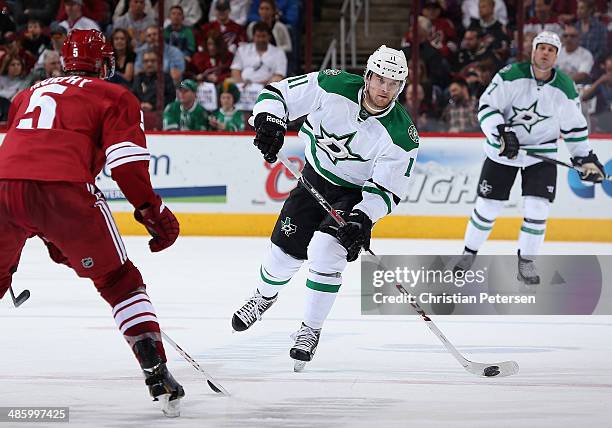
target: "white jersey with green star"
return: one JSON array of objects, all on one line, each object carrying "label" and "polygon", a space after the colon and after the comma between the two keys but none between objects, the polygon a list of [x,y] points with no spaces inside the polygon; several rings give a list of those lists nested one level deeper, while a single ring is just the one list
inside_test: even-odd
[{"label": "white jersey with green star", "polygon": [[290,120],[308,115],[298,135],[306,142],[305,157],[319,175],[339,186],[362,189],[363,199],[355,207],[368,215],[374,222],[391,212],[406,195],[412,169],[416,160],[419,140],[417,131],[405,109],[397,102],[379,115],[370,115],[361,106],[360,102],[364,84],[363,77],[336,70],[327,70],[289,78],[267,85],[259,96],[252,115],[265,112]]},{"label": "white jersey with green star", "polygon": [[564,140],[572,157],[577,156],[586,156],[591,149],[588,140],[587,122],[582,113],[577,91],[571,78],[560,70],[555,70],[552,79],[546,83],[539,82],[534,78],[531,64],[527,62],[509,65],[498,72],[480,99],[478,117],[482,130],[486,136],[484,146],[487,156],[498,163],[523,167],[532,165],[541,161],[527,155],[522,150],[518,158],[513,160],[498,155],[500,147],[499,136],[496,126],[500,124],[511,126],[517,136],[521,147],[529,152],[555,158],[557,150],[557,140],[561,136]]}]

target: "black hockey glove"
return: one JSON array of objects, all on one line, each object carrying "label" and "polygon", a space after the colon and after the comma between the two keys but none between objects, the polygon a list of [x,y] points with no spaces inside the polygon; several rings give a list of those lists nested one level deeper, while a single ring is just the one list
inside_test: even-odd
[{"label": "black hockey glove", "polygon": [[584,172],[579,173],[581,180],[586,181],[597,183],[602,182],[605,176],[605,171],[603,165],[599,161],[596,155],[591,150],[587,156],[581,157],[575,157],[571,159],[573,165],[581,168]]},{"label": "black hockey glove", "polygon": [[270,163],[276,162],[278,153],[282,147],[287,127],[284,120],[269,113],[259,113],[255,118],[254,122],[256,133],[254,144],[262,153],[266,161]]},{"label": "black hockey glove", "polygon": [[347,261],[351,262],[357,259],[360,253],[362,248],[369,250],[372,226],[372,221],[366,214],[359,210],[353,210],[347,215],[343,215],[347,225],[339,227],[337,231],[336,236],[339,241],[347,250]]},{"label": "black hockey glove", "polygon": [[499,155],[506,157],[509,159],[515,159],[519,152],[519,142],[515,133],[512,128],[503,124],[496,126],[499,133],[499,140],[501,144]]}]

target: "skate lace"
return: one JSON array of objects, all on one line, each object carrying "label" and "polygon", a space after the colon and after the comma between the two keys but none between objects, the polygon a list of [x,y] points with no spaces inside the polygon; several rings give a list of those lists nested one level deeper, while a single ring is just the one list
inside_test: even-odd
[{"label": "skate lace", "polygon": [[257,293],[252,297],[247,299],[247,303],[241,308],[237,312],[238,317],[242,319],[246,323],[251,323],[257,320],[261,320],[261,315],[268,307],[272,302],[272,300],[268,300],[264,298],[261,294]]},{"label": "skate lace", "polygon": [[307,351],[311,351],[317,345],[320,333],[320,329],[318,330],[313,329],[305,325],[301,325],[303,326],[295,333],[291,336],[295,341],[294,348],[301,349]]}]

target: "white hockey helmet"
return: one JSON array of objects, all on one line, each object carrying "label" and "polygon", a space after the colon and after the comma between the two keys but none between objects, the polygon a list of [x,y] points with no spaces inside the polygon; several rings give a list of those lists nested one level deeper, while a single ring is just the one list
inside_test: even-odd
[{"label": "white hockey helmet", "polygon": [[367,61],[366,71],[366,75],[371,71],[381,76],[395,80],[405,81],[408,75],[408,68],[405,55],[402,51],[390,48],[385,45],[383,45],[370,55]]},{"label": "white hockey helmet", "polygon": [[557,50],[557,54],[559,54],[562,45],[559,36],[555,33],[551,31],[541,31],[533,40],[532,44],[532,48],[534,52],[538,45],[542,43],[547,44],[554,46]]},{"label": "white hockey helmet", "polygon": [[385,45],[382,45],[368,57],[364,78],[367,88],[369,75],[373,72],[385,78],[401,81],[402,84],[398,92],[395,96],[395,100],[403,90],[408,74],[408,67],[406,58],[403,51],[390,48]]}]

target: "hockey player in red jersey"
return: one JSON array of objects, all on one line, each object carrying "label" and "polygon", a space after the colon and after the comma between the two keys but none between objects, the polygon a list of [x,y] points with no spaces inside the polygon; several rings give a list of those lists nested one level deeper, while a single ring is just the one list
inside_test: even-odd
[{"label": "hockey player in red jersey", "polygon": [[126,88],[103,80],[114,72],[113,51],[101,33],[95,30],[73,30],[62,47],[62,64],[66,76],[46,79],[21,92],[15,97],[9,113],[7,134],[0,148],[0,299],[11,286],[12,273],[16,271],[21,251],[27,238],[37,235],[42,237],[54,261],[68,265],[81,277],[90,278],[101,295],[111,306],[113,317],[144,371],[146,384],[153,398],[161,403],[165,416],[179,416],[179,401],[184,395],[183,389],[168,372],[158,322],[140,273],[128,258],[123,243],[104,197],[93,183],[105,164],[127,199],[135,207],[134,218],[144,225],[152,236],[149,245],[152,252],[161,251],[174,243],[179,233],[179,222],[152,189],[148,170],[149,160],[139,102]]}]

